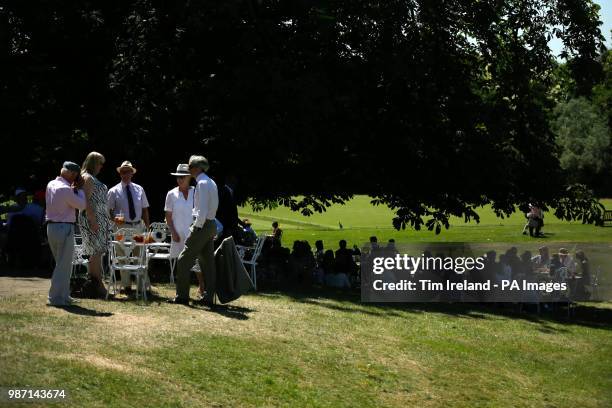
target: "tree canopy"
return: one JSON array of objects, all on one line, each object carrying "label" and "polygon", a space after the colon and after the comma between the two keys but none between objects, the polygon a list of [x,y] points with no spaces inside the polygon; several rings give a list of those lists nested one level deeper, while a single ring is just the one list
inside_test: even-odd
[{"label": "tree canopy", "polygon": [[554,110],[553,130],[556,134],[561,149],[560,158],[561,167],[568,171],[568,175],[574,178],[574,182],[591,179],[606,170],[610,161],[610,136],[606,121],[594,105],[584,98],[577,98],[559,104]]},{"label": "tree canopy", "polygon": [[[591,89],[602,76],[597,53],[602,41],[597,5],[588,0],[458,0],[312,1],[228,0],[223,2],[157,1],[1,1],[0,6],[1,66],[5,67],[0,86],[0,130],[5,148],[28,165],[29,184],[45,184],[65,159],[80,161],[90,149],[102,152],[110,165],[129,158],[139,169],[138,182],[145,186],[152,202],[163,202],[163,195],[173,182],[166,174],[192,153],[204,153],[211,161],[211,173],[219,178],[230,173],[239,177],[241,197],[257,207],[281,203],[307,214],[360,193],[372,196],[375,203],[388,205],[396,211],[395,227],[427,227],[439,231],[453,214],[477,220],[476,207],[489,203],[502,216],[533,200],[559,208],[560,215],[592,222],[600,212],[583,187],[568,188],[548,116],[554,104],[551,91],[555,57],[547,45],[553,35],[563,40],[572,78],[581,90]],[[108,166],[102,179],[112,183],[114,166]],[[3,189],[17,183],[12,177],[2,178]],[[14,174],[8,160],[0,170],[6,175]]]}]

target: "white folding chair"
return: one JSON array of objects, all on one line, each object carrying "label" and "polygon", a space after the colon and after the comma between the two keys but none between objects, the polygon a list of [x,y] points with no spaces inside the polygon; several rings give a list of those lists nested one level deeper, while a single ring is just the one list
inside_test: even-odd
[{"label": "white folding chair", "polygon": [[267,237],[266,235],[259,235],[254,246],[249,246],[235,245],[243,265],[250,265],[251,277],[253,284],[254,289],[257,290],[257,278],[256,271],[257,261],[262,251],[265,242]]},{"label": "white folding chair", "polygon": [[[110,276],[109,287],[107,291],[107,297],[110,292],[110,286],[112,286],[115,294],[116,292],[116,271],[128,271],[131,275],[136,277],[136,298],[138,299],[142,293],[144,300],[147,301],[146,289],[146,285],[148,281],[148,275],[147,271],[148,267],[147,244],[137,245],[143,248],[134,257],[132,254],[137,244],[134,242],[126,242],[125,239],[117,241],[111,243],[110,247],[109,266]],[[127,232],[123,230],[119,230],[114,234],[115,238],[119,235]],[[116,249],[121,248],[121,255]]]},{"label": "white folding chair", "polygon": [[84,266],[88,272],[89,266],[89,260],[84,257],[82,244],[75,244],[72,262],[71,279],[75,277],[77,272],[77,268],[80,266]]},{"label": "white folding chair", "polygon": [[151,224],[148,231],[155,242],[148,246],[148,259],[159,259],[168,261],[170,268],[170,282],[174,284],[174,271],[176,259],[171,258],[170,253],[170,243],[166,242],[168,237],[170,236],[170,231],[169,227],[166,223],[156,222]]}]

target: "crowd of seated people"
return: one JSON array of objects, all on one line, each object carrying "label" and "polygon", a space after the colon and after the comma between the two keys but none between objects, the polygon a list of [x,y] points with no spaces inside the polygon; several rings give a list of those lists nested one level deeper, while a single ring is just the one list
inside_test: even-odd
[{"label": "crowd of seated people", "polygon": [[497,261],[497,254],[494,250],[487,252],[485,260],[485,275],[499,283],[503,280],[518,279],[544,279],[556,282],[567,282],[571,293],[575,298],[586,299],[590,298],[589,288],[591,284],[591,276],[589,259],[582,250],[576,250],[574,259],[566,248],[560,248],[558,252],[551,255],[549,246],[543,246],[538,249],[538,254],[534,255],[529,251],[524,251],[519,257],[517,247],[512,247],[504,253],[499,255],[499,260]]},{"label": "crowd of seated people", "polygon": [[258,267],[258,280],[265,283],[267,281],[282,283],[298,287],[308,287],[313,285],[337,288],[356,288],[359,283],[359,266],[356,260],[362,252],[356,245],[349,249],[346,240],[340,240],[336,250],[325,249],[322,240],[316,240],[314,250],[307,241],[303,240],[294,241],[291,251],[279,244],[283,232],[275,221],[272,232],[264,245]]},{"label": "crowd of seated people", "polygon": [[[349,248],[347,240],[339,240],[337,249],[326,249],[322,240],[316,240],[314,250],[307,241],[295,241],[290,252],[279,244],[282,232],[277,222],[274,222],[272,231],[264,246],[260,260],[260,266],[261,275],[257,278],[262,282],[268,281],[282,282],[299,287],[316,286],[347,289],[360,287],[360,275],[359,258],[362,252],[356,244]],[[390,239],[386,246],[379,247],[377,237],[370,237],[370,244],[366,249],[370,254],[378,251],[392,257],[398,251],[395,247],[395,240]]]}]

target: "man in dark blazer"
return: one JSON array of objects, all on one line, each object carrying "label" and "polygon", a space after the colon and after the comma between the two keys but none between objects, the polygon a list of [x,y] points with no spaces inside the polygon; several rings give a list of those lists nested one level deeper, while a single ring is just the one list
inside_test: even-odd
[{"label": "man in dark blazer", "polygon": [[220,245],[223,239],[233,235],[235,243],[240,243],[242,239],[242,232],[243,222],[239,219],[237,205],[235,197],[235,193],[237,182],[236,176],[231,175],[226,176],[224,185],[219,190],[219,206],[217,212],[216,218],[223,226],[223,231],[221,235],[217,240],[216,246]]}]

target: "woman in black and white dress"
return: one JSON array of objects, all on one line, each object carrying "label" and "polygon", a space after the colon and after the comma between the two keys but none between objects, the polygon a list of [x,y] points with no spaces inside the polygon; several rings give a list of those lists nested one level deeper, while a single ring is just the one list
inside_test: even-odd
[{"label": "woman in black and white dress", "polygon": [[82,167],[82,176],[84,180],[84,188],[87,206],[85,210],[80,212],[79,217],[79,225],[82,236],[83,249],[83,253],[89,256],[89,275],[99,297],[106,297],[106,290],[102,281],[101,273],[102,269],[102,255],[107,252],[110,235],[111,225],[111,221],[109,213],[107,209],[107,196],[108,188],[96,178],[103,166],[105,161],[104,156],[96,152],[90,152],[86,158]]}]

